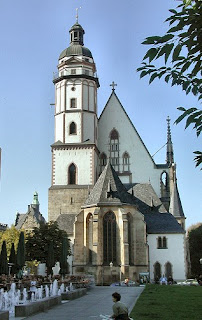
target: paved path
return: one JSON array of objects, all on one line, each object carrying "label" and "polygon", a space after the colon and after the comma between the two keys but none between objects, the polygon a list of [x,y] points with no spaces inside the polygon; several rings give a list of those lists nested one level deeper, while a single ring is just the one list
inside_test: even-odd
[{"label": "paved path", "polygon": [[[87,291],[87,295],[77,299],[70,301],[68,301],[45,312],[34,315],[25,319],[32,320],[93,320],[102,319],[99,315],[111,315],[113,302],[112,301],[112,293],[116,291],[120,293],[122,297],[121,300],[123,302],[129,307],[129,313],[132,309],[137,299],[145,287],[95,287]],[[17,320],[20,318],[15,318],[13,319]]]}]

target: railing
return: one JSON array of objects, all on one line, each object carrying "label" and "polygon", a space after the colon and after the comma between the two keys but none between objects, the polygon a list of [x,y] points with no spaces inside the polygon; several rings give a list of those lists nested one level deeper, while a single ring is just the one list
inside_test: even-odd
[{"label": "railing", "polygon": [[[55,80],[59,78],[60,77],[69,75],[68,76],[72,75],[70,76],[74,77],[74,74],[71,74],[69,71],[68,73],[65,69],[64,73],[61,73],[60,71],[60,75],[58,71],[54,72],[53,73],[53,80]],[[80,75],[86,74],[87,75],[85,72],[85,68],[84,70],[81,70],[83,71],[76,74],[77,76]],[[94,79],[95,78],[98,78],[98,76],[96,72],[93,74]],[[91,76],[90,73],[89,75]]]}]

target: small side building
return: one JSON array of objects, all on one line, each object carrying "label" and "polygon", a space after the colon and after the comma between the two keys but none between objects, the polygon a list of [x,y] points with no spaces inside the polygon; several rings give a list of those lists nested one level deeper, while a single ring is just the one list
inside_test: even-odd
[{"label": "small side building", "polygon": [[33,230],[34,227],[39,227],[40,223],[46,223],[45,219],[42,214],[41,214],[39,209],[40,205],[39,201],[38,200],[38,194],[36,191],[33,196],[33,200],[31,204],[29,206],[28,204],[28,209],[26,213],[21,213],[17,212],[16,216],[15,225],[16,229],[20,230],[21,229],[25,229],[23,230],[29,231]]}]

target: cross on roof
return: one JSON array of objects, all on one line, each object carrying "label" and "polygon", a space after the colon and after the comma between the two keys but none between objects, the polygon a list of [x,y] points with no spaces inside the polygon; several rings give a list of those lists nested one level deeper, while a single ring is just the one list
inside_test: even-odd
[{"label": "cross on roof", "polygon": [[111,85],[110,83],[111,88],[112,86],[112,91],[116,90],[115,89],[115,86],[117,86],[117,84],[115,84],[114,80]]}]

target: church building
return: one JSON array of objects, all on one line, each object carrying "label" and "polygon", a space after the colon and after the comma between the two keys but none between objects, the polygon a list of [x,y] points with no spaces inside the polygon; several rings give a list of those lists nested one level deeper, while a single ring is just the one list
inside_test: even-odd
[{"label": "church building", "polygon": [[97,112],[97,90],[100,86],[96,71],[96,66],[91,51],[84,46],[84,30],[77,20],[70,30],[70,45],[59,55],[58,73],[54,75],[55,95],[55,140],[51,147],[52,153],[52,181],[49,189],[48,212],[48,219],[58,222],[60,228],[66,231],[71,241],[72,249],[70,268],[73,274],[94,274],[97,285],[125,279],[138,280],[141,273],[149,273],[151,280],[166,274],[167,278],[170,274],[175,280],[182,280],[186,278],[187,269],[186,264],[185,220],[177,185],[176,170],[170,126],[170,118],[167,119],[167,149],[166,162],[162,164],[156,164],[128,116],[115,91],[115,84],[112,82],[112,92],[99,118]]}]

